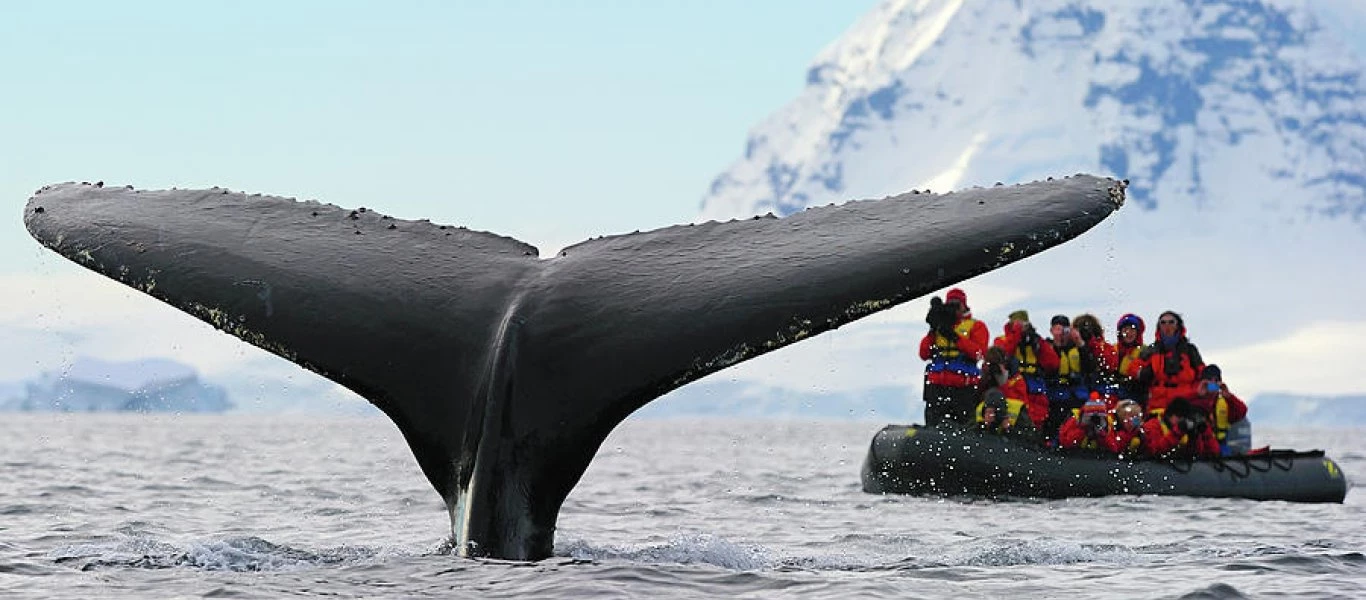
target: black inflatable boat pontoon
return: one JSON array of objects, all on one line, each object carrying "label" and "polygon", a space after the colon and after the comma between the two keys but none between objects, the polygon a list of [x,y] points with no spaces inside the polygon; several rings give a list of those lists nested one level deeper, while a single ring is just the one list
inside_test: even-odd
[{"label": "black inflatable boat pontoon", "polygon": [[1088,450],[1060,451],[1034,446],[1012,438],[982,433],[974,429],[940,429],[890,424],[875,435],[862,469],[862,483],[865,493],[886,493],[1055,498],[1135,494],[1223,497],[1301,502],[1343,502],[1348,484],[1339,466],[1321,451],[1272,450],[1263,454],[1190,460],[1130,459]]}]

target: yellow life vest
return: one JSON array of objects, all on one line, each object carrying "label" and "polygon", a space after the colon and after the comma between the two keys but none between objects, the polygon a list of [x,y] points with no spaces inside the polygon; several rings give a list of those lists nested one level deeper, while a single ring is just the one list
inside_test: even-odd
[{"label": "yellow life vest", "polygon": [[[934,346],[939,357],[951,359],[959,357],[962,353],[957,346],[956,341],[952,341],[940,334],[936,333],[935,337]],[[955,333],[961,338],[969,338],[976,321],[971,318],[966,318],[961,320],[954,328]],[[968,357],[974,359],[977,357]]]},{"label": "yellow life vest", "polygon": [[1222,445],[1226,437],[1230,425],[1228,413],[1228,401],[1224,394],[1220,393],[1216,398],[1214,410],[1214,432],[1216,437]]},{"label": "yellow life vest", "polygon": [[1134,362],[1140,361],[1139,356],[1143,347],[1140,345],[1133,348],[1127,353],[1123,355],[1120,359],[1118,372],[1120,376],[1127,378],[1130,377],[1129,373]]},{"label": "yellow life vest", "polygon": [[[1005,426],[1013,427],[1022,413],[1027,415],[1027,411],[1024,400],[1006,398],[1007,410],[1007,414]],[[976,408],[975,419],[977,423],[985,423],[984,415],[985,402],[979,402]]]},{"label": "yellow life vest", "polygon": [[1019,373],[1027,375],[1034,375],[1038,373],[1039,369],[1038,359],[1032,347],[1020,343],[1016,348],[1014,354],[1019,366]]},{"label": "yellow life vest", "polygon": [[1059,363],[1058,378],[1061,380],[1068,380],[1071,376],[1080,374],[1082,370],[1081,365],[1081,356],[1078,348],[1073,347],[1068,349],[1058,351],[1060,365]]}]

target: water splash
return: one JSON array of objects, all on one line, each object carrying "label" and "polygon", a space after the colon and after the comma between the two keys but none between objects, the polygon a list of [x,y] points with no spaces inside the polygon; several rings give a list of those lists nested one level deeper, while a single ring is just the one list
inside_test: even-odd
[{"label": "water splash", "polygon": [[579,560],[604,561],[624,561],[655,564],[707,564],[733,570],[749,571],[770,569],[776,564],[767,548],[755,545],[738,544],[710,534],[687,534],[678,536],[662,544],[618,546],[612,545],[598,547],[581,540],[572,541],[557,549],[557,555],[570,557]]}]

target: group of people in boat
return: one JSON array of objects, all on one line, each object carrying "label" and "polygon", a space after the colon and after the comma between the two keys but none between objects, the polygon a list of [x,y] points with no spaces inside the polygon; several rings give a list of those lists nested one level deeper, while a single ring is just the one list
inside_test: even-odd
[{"label": "group of people in boat", "polygon": [[1011,313],[1001,335],[991,340],[986,323],[973,317],[964,290],[953,287],[943,299],[933,297],[926,320],[930,328],[920,344],[919,356],[925,361],[925,425],[935,427],[959,425],[977,427],[990,432],[1021,437],[1058,448],[1086,448],[1126,455],[1206,457],[1244,452],[1250,441],[1239,434],[1247,412],[1246,404],[1227,388],[1218,365],[1205,364],[1196,346],[1189,341],[1182,316],[1170,310],[1159,315],[1152,342],[1144,344],[1145,320],[1131,313],[1118,318],[1115,343],[1107,342],[1101,321],[1091,314],[1053,316],[1045,338],[1038,332],[1023,309]]}]

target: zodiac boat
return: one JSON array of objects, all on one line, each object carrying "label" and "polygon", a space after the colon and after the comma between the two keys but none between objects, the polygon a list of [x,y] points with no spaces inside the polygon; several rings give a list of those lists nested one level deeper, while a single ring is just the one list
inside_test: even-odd
[{"label": "zodiac boat", "polygon": [[921,426],[888,425],[875,435],[862,468],[862,484],[864,492],[881,493],[1051,498],[1088,497],[1124,494],[1238,498],[1300,502],[1343,502],[1348,485],[1340,467],[1322,451],[1273,450],[1241,456],[1194,459],[1125,458],[1089,450],[1060,451],[1037,446],[1017,439],[984,433],[974,429],[930,428]]}]

